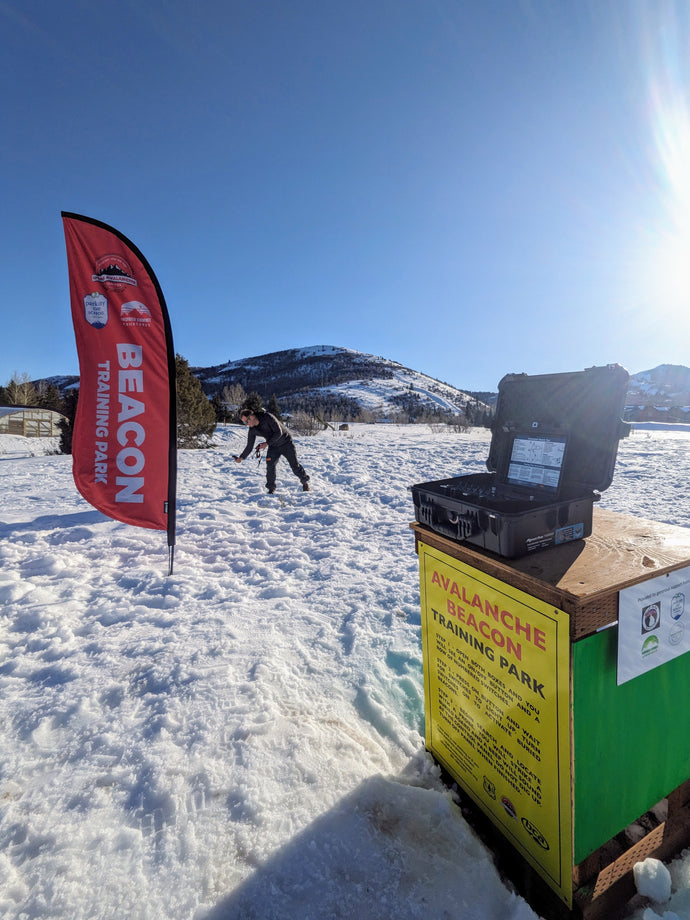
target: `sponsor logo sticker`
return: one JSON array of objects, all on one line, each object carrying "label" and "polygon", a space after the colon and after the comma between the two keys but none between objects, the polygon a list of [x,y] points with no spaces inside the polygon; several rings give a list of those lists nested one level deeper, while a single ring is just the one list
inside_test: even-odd
[{"label": "sponsor logo sticker", "polygon": [[522,824],[527,832],[537,844],[545,850],[549,850],[550,848],[546,839],[539,829],[530,821],[525,816],[521,820]]},{"label": "sponsor logo sticker", "polygon": [[580,539],[582,539],[584,534],[584,523],[577,523],[555,530],[555,543],[558,545]]},{"label": "sponsor logo sticker", "polygon": [[641,629],[641,634],[644,635],[659,628],[661,621],[661,614],[660,603],[657,602],[646,606],[642,608]]},{"label": "sponsor logo sticker", "polygon": [[671,599],[671,617],[675,620],[679,620],[684,613],[685,599],[685,595],[679,592],[673,595]]},{"label": "sponsor logo sticker", "polygon": [[684,638],[685,628],[683,624],[678,624],[672,629],[671,629],[668,635],[669,642],[672,646],[676,646],[682,643]]},{"label": "sponsor logo sticker", "polygon": [[643,658],[645,658],[657,652],[659,647],[659,641],[657,635],[649,635],[642,645],[641,653]]},{"label": "sponsor logo sticker", "polygon": [[517,811],[514,805],[510,799],[506,796],[502,796],[501,800],[501,804],[508,815],[512,818],[517,818]]}]

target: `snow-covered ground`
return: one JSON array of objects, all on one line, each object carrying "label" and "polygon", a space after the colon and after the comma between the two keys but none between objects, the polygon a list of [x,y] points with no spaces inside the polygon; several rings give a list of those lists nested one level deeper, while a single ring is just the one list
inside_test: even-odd
[{"label": "snow-covered ground", "polygon": [[[419,595],[409,484],[484,469],[490,432],[437,433],[424,426],[358,426],[297,440],[300,459],[311,474],[313,491],[305,494],[283,463],[276,496],[265,495],[263,465],[232,462],[245,437],[236,427],[219,428],[215,450],[180,452],[178,532],[174,575],[168,578],[165,535],[112,522],[86,504],[73,487],[70,457],[42,454],[36,441],[0,436],[0,915],[8,920],[279,920],[385,920],[535,920],[533,910],[500,880],[489,853],[466,824],[425,749]],[[616,476],[602,506],[690,527],[690,436],[684,432],[638,432],[621,444]],[[636,911],[635,920],[690,918],[690,856],[671,863],[672,897]],[[654,866],[639,874],[652,894],[663,890],[664,872]]]},{"label": "snow-covered ground", "polygon": [[388,378],[381,377],[369,380],[354,380],[329,387],[315,388],[314,392],[350,398],[356,401],[366,410],[383,415],[388,414],[394,416],[400,412],[400,408],[393,400],[402,396],[414,396],[420,398],[423,405],[454,413],[460,413],[471,400],[466,396],[462,396],[448,386],[425,376],[400,368],[392,371],[392,376]]}]

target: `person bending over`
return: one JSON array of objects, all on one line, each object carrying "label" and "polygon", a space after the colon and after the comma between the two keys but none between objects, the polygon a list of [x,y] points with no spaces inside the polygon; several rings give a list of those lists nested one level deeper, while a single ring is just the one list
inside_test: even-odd
[{"label": "person bending over", "polygon": [[276,417],[262,409],[253,410],[249,408],[243,408],[240,413],[241,422],[249,427],[247,445],[241,454],[235,458],[236,462],[241,462],[249,456],[259,435],[265,439],[265,443],[258,445],[258,450],[267,449],[266,460],[266,486],[270,494],[275,493],[276,481],[276,465],[282,455],[287,459],[292,471],[302,484],[303,491],[309,491],[309,477],[297,458],[295,446],[291,434]]}]

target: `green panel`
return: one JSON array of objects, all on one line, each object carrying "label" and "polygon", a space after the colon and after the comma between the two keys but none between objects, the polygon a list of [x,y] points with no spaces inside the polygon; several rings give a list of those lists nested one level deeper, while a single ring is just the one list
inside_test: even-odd
[{"label": "green panel", "polygon": [[575,865],[638,818],[690,776],[690,652],[620,686],[616,685],[617,628],[613,627],[572,645],[573,666],[574,800],[574,859]]}]

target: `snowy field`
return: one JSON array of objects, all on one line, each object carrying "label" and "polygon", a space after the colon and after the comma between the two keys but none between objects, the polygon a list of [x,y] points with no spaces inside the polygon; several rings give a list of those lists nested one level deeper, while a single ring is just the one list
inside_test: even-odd
[{"label": "snowy field", "polygon": [[[414,517],[409,484],[485,469],[490,432],[434,433],[427,427],[378,425],[298,439],[298,455],[311,475],[312,492],[304,494],[283,460],[274,497],[265,494],[263,465],[233,463],[245,434],[233,426],[219,429],[213,450],[180,452],[176,572],[168,578],[165,535],[112,522],[86,504],[73,487],[70,457],[42,453],[50,443],[0,436],[0,915],[7,920],[331,920],[535,920],[531,908],[501,882],[489,853],[467,826],[423,747],[424,714],[417,559],[409,523]],[[643,431],[622,442],[614,482],[601,506],[690,527],[690,433]],[[635,920],[690,918],[690,857],[669,865],[674,891],[667,903],[639,902]]]}]

